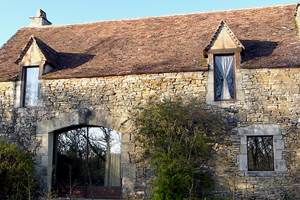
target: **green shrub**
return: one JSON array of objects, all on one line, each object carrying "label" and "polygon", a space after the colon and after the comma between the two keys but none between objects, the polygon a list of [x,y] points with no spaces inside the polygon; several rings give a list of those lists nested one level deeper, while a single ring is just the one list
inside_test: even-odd
[{"label": "green shrub", "polygon": [[29,200],[33,198],[33,191],[36,184],[33,177],[33,170],[34,170],[32,154],[28,152],[23,151],[14,144],[7,143],[3,142],[0,142],[0,199],[7,199],[22,200],[24,199]]},{"label": "green shrub", "polygon": [[170,200],[193,199],[199,199],[205,196],[206,192],[212,189],[213,183],[209,172],[206,167],[207,160],[209,159],[214,136],[220,133],[223,129],[224,124],[219,116],[207,110],[204,105],[194,100],[186,103],[179,101],[168,101],[150,104],[144,108],[136,116],[136,121],[137,130],[136,139],[144,151],[144,156],[149,159],[152,168],[155,174],[153,181],[152,200]]}]

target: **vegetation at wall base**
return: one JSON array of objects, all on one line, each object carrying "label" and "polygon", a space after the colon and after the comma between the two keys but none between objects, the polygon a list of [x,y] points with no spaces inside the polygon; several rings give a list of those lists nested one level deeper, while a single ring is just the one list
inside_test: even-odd
[{"label": "vegetation at wall base", "polygon": [[149,103],[146,107],[142,108],[136,116],[135,122],[137,127],[136,139],[138,143],[143,150],[143,156],[148,159],[154,172],[154,177],[152,181],[152,189],[151,200],[171,200],[194,199],[203,199],[213,187],[213,182],[207,162],[210,159],[215,136],[221,133],[224,129],[224,122],[220,116],[207,109],[204,104],[196,100],[185,101],[179,100],[174,101],[167,100],[157,103]]},{"label": "vegetation at wall base", "polygon": [[33,156],[32,153],[21,150],[17,145],[1,141],[0,142],[0,200],[29,200],[33,199],[36,187],[36,183],[33,176],[34,170]]}]

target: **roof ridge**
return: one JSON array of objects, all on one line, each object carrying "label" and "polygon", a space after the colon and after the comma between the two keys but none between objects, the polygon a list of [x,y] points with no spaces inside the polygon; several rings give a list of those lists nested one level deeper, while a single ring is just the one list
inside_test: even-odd
[{"label": "roof ridge", "polygon": [[148,19],[165,18],[169,17],[184,16],[199,14],[208,14],[236,11],[255,10],[263,9],[268,8],[283,7],[295,5],[295,7],[299,4],[297,3],[289,3],[285,4],[278,4],[254,7],[244,8],[239,8],[223,10],[200,11],[198,13],[198,11],[187,13],[171,14],[169,15],[153,16],[137,17],[120,19],[116,19],[100,20],[89,22],[82,22],[70,24],[55,24],[38,27],[32,27],[24,26],[26,27],[21,27],[21,29],[39,29],[56,28],[74,26],[80,26],[97,24],[107,22],[109,22],[136,21]]}]

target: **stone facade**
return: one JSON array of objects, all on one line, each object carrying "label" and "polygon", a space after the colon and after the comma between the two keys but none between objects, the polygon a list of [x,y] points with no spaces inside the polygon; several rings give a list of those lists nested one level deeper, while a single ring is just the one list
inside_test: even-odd
[{"label": "stone facade", "polygon": [[[124,196],[143,196],[145,185],[145,169],[141,169],[134,161],[135,148],[132,133],[134,129],[131,119],[133,113],[138,106],[142,106],[153,97],[160,99],[182,97],[196,97],[206,102],[209,84],[208,77],[209,72],[189,72],[185,73],[172,73],[105,77],[100,78],[40,80],[40,101],[38,107],[28,108],[15,108],[17,83],[11,82],[0,82],[1,126],[1,135],[7,136],[23,144],[32,145],[35,137],[39,141],[38,156],[38,168],[43,178],[44,184],[50,186],[51,180],[52,133],[56,130],[77,125],[99,125],[111,128],[122,133],[122,172]],[[290,194],[298,190],[300,156],[299,133],[288,131],[292,124],[298,123],[300,113],[298,103],[300,96],[299,85],[300,69],[238,69],[236,73],[239,77],[238,82],[238,95],[236,101],[224,103],[214,103],[217,107],[229,113],[233,113],[238,119],[238,127],[225,137],[224,144],[220,143],[216,150],[214,170],[218,184],[215,192],[226,195],[234,195],[238,198],[254,196],[258,199],[264,199],[267,195],[269,199],[281,199],[286,194]],[[275,126],[280,130],[277,134],[282,143],[280,151],[278,155],[286,167],[281,167],[281,174],[246,174],[240,166],[241,162],[240,158],[242,149],[241,145],[244,137],[243,130],[255,125]]]},{"label": "stone facade", "polygon": [[[298,170],[299,133],[296,131],[291,131],[291,127],[296,126],[299,118],[297,102],[298,102],[299,94],[297,83],[299,74],[299,69],[257,69],[251,70],[241,69],[237,69],[237,101],[233,102],[214,102],[217,106],[228,109],[228,112],[234,112],[238,119],[238,126],[227,139],[231,145],[220,147],[220,155],[221,160],[218,159],[216,163],[224,163],[220,166],[216,166],[217,173],[222,177],[220,181],[222,186],[229,186],[231,194],[237,195],[237,198],[276,199],[282,199],[286,196],[290,196],[291,199],[300,199],[298,192],[299,188],[298,179]],[[274,151],[275,162],[278,161],[278,165],[275,164],[275,171],[271,173],[248,173],[245,170],[245,138],[250,135],[274,135]]]},{"label": "stone facade", "polygon": [[[124,195],[130,194],[135,191],[135,188],[144,188],[136,184],[136,170],[132,158],[135,153],[133,139],[131,133],[134,128],[130,119],[136,108],[145,104],[151,97],[158,96],[162,99],[183,96],[205,97],[206,77],[206,73],[178,73],[170,74],[140,75],[120,76],[101,78],[95,78],[48,80],[40,80],[40,101],[38,107],[28,108],[22,108],[13,106],[19,102],[14,95],[17,95],[19,89],[18,84],[10,83],[1,83],[1,88],[3,88],[1,99],[8,109],[1,111],[3,128],[1,130],[9,129],[8,125],[14,123],[10,137],[15,138],[25,138],[25,144],[28,146],[34,138],[29,136],[36,136],[39,143],[38,158],[38,170],[44,178],[44,185],[50,188],[51,182],[51,172],[53,136],[53,131],[64,128],[79,125],[97,125],[111,128],[122,133],[122,174]],[[12,121],[12,115],[15,122]]]},{"label": "stone facade", "polygon": [[[206,103],[208,107],[230,116],[229,121],[236,126],[220,138],[220,142],[215,145],[210,165],[216,182],[214,194],[234,199],[300,199],[300,133],[298,126],[300,119],[300,68],[289,68],[297,57],[298,48],[294,32],[284,33],[287,38],[281,42],[286,45],[278,45],[276,40],[283,38],[284,31],[295,31],[295,24],[286,24],[289,28],[284,27],[280,29],[276,26],[277,35],[273,43],[262,38],[259,42],[256,36],[266,33],[257,34],[257,29],[254,35],[241,42],[224,22],[222,21],[207,47],[193,48],[192,41],[173,44],[187,44],[197,56],[192,58],[187,57],[183,65],[178,68],[176,59],[164,60],[168,57],[164,56],[155,64],[148,64],[145,59],[155,60],[155,53],[169,52],[166,50],[149,49],[153,54],[141,57],[139,53],[125,55],[129,50],[119,49],[115,52],[113,47],[119,47],[116,42],[122,42],[123,47],[137,42],[123,42],[119,39],[114,39],[105,46],[106,42],[98,41],[99,36],[95,33],[94,46],[90,42],[94,40],[87,36],[91,40],[81,49],[84,53],[88,48],[95,54],[99,51],[99,55],[81,55],[71,52],[80,52],[77,38],[68,44],[63,42],[61,46],[75,45],[64,51],[56,45],[57,51],[33,35],[15,62],[10,62],[14,55],[8,55],[9,50],[3,50],[2,56],[9,56],[4,62],[17,64],[13,70],[7,69],[0,82],[0,136],[16,142],[23,147],[37,150],[36,166],[43,190],[51,190],[52,179],[54,135],[57,131],[80,126],[103,126],[122,133],[121,166],[123,199],[140,199],[147,198],[149,171],[147,166],[137,160],[139,152],[135,144],[133,118],[137,109],[152,100],[174,99],[179,97],[183,99],[196,98]],[[274,160],[274,171],[262,172],[247,172],[247,136],[273,136]],[[234,66],[235,97],[227,101],[215,101],[214,92],[214,57],[218,54],[231,54],[234,58]],[[39,98],[37,106],[31,107],[22,106],[24,83],[24,70],[25,66],[38,66],[40,71],[39,90]],[[172,30],[172,36],[162,37],[169,39],[161,43],[157,37],[155,43],[146,36],[140,46],[158,44],[170,47],[170,42],[175,40]],[[128,60],[140,62],[139,65],[130,62],[124,67],[113,68],[115,61],[119,61],[117,53],[125,56],[123,62]],[[277,44],[279,48],[291,50],[289,59],[282,56],[272,53]],[[109,59],[102,59],[103,51],[102,44],[108,49]],[[247,17],[257,15],[249,11],[245,19],[239,17],[243,22],[250,21]],[[51,35],[51,29],[42,28],[37,30]],[[85,68],[80,68],[94,58],[95,63]],[[260,52],[261,45],[269,47],[268,52]],[[271,61],[278,61],[282,66],[270,66]],[[281,19],[282,10],[279,6],[276,16]],[[210,38],[195,37],[198,41],[208,41]],[[203,49],[206,58],[198,57]],[[249,61],[258,61],[259,67]],[[176,57],[184,56],[183,53],[176,53]],[[250,33],[250,28],[246,27],[244,32]],[[200,68],[197,63],[199,62],[206,66]],[[234,27],[243,28],[238,22]],[[251,67],[244,67],[248,60]],[[237,11],[239,16],[246,11]],[[207,23],[207,17],[200,18]],[[51,44],[61,43],[59,39]],[[185,25],[184,21],[175,26]],[[164,34],[159,30],[155,35]],[[264,21],[262,31],[266,30]],[[134,49],[143,50],[135,46],[130,51]],[[262,10],[261,15],[269,12]],[[181,37],[186,34],[179,31]],[[20,78],[11,79],[13,75]],[[109,74],[112,70],[117,74]],[[11,41],[16,44],[19,40]],[[127,28],[123,28],[127,35]],[[51,38],[44,36],[44,40]],[[267,66],[261,65],[269,62]],[[46,17],[41,13],[40,17]],[[186,31],[186,25],[182,30]],[[140,75],[134,75],[136,71]]]}]

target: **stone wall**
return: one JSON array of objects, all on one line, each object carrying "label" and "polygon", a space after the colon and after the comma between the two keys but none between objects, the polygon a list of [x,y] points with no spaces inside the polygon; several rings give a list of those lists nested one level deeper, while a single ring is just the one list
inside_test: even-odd
[{"label": "stone wall", "polygon": [[[160,99],[179,97],[200,97],[204,100],[205,96],[207,75],[203,72],[196,73],[181,73],[146,75],[140,75],[120,76],[85,79],[74,79],[44,80],[40,81],[40,101],[37,107],[31,108],[14,108],[14,95],[19,97],[18,93],[19,87],[15,87],[5,88],[5,93],[11,93],[11,108],[2,112],[1,115],[10,115],[14,116],[14,121],[10,119],[3,119],[4,126],[14,123],[14,129],[11,134],[11,138],[16,139],[23,146],[35,148],[34,141],[36,138],[39,148],[37,160],[39,164],[38,169],[43,181],[44,187],[51,185],[51,177],[52,149],[53,131],[59,129],[79,125],[96,125],[111,128],[122,133],[122,162],[123,184],[124,195],[136,193],[143,195],[144,185],[144,178],[136,178],[143,169],[136,169],[133,159],[135,152],[133,141],[133,137],[131,133],[134,128],[130,120],[136,108],[145,104],[153,97]],[[15,85],[11,83],[0,83],[1,87],[7,85]],[[93,113],[87,115],[86,112]]]},{"label": "stone wall", "polygon": [[[220,190],[228,189],[230,194],[238,199],[249,199],[254,197],[258,199],[282,199],[286,196],[290,196],[291,199],[299,199],[299,152],[300,148],[299,143],[299,131],[292,129],[292,127],[297,127],[299,119],[299,100],[300,90],[299,83],[300,69],[254,69],[250,70],[244,69],[237,69],[237,93],[239,94],[236,102],[214,103],[213,104],[223,108],[235,116],[238,122],[238,127],[230,133],[226,139],[230,145],[220,145],[215,168],[219,184]],[[283,163],[280,163],[281,173],[259,174],[261,173],[250,174],[244,173],[241,169],[240,156],[244,155],[243,148],[243,142],[246,136],[238,133],[243,129],[260,124],[268,125],[273,128],[280,125],[281,137],[274,132],[274,148],[278,148],[281,154],[275,155],[275,159],[282,159]],[[256,133],[253,135],[269,135],[270,133],[267,129],[261,133]],[[217,164],[222,162],[222,165]]]},{"label": "stone wall", "polygon": [[7,136],[13,133],[13,127],[14,117],[13,113],[14,103],[14,83],[4,82],[6,83],[0,83],[0,131],[1,129],[0,136],[8,137]]},{"label": "stone wall", "polygon": [[[46,185],[51,182],[49,175],[52,168],[48,166],[51,161],[51,133],[55,130],[69,126],[85,124],[106,126],[122,133],[122,166],[124,195],[143,196],[147,173],[147,169],[135,163],[134,158],[135,151],[134,139],[131,133],[134,128],[131,122],[132,114],[138,106],[142,106],[154,97],[159,99],[180,97],[184,98],[197,97],[206,102],[209,91],[209,72],[192,72],[188,73],[170,73],[146,75],[112,76],[112,77],[50,80],[41,80],[40,104],[34,108],[14,108],[14,104],[16,93],[15,83],[0,83],[0,135],[7,135],[25,146],[35,147],[34,136],[37,136],[40,148],[38,160],[39,164],[39,171],[46,181]],[[233,102],[208,102],[221,110],[233,116],[239,126],[224,137],[222,142],[216,146],[217,154],[213,155],[215,161],[212,165],[217,182],[216,193],[231,196],[235,196],[239,199],[254,196],[259,199],[282,199],[284,194],[289,194],[300,189],[299,185],[300,173],[300,155],[299,132],[289,130],[292,125],[296,126],[299,120],[300,108],[298,104],[300,97],[300,69],[237,69],[237,100]],[[279,125],[284,145],[282,152],[283,159],[286,164],[287,170],[279,175],[248,175],[240,171],[241,137],[238,133],[239,128],[246,127],[257,124]]]}]

